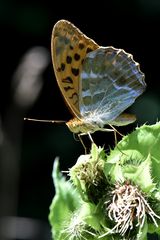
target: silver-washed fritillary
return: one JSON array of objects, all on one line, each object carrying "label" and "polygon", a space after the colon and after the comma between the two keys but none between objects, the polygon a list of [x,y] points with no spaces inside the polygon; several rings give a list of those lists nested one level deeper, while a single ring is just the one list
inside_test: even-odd
[{"label": "silver-washed fritillary", "polygon": [[134,61],[132,55],[127,53],[123,50],[110,47],[101,47],[91,39],[85,35],[71,23],[65,20],[60,20],[55,25],[53,29],[51,44],[52,60],[57,81],[60,89],[66,102],[74,116],[75,117],[66,124],[73,133],[91,133],[98,130],[105,131],[104,125],[108,124],[117,126],[126,125],[135,121],[135,116],[123,113],[123,111],[131,105],[139,95],[143,93],[146,87],[146,84],[144,80],[144,74],[140,71],[139,64]]}]

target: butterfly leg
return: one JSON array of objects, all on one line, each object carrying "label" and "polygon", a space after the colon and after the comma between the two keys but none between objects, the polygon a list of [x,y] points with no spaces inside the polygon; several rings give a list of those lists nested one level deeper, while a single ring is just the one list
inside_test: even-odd
[{"label": "butterfly leg", "polygon": [[124,135],[119,132],[114,126],[109,124],[109,126],[113,129],[114,133],[115,143],[116,146],[117,144],[117,137],[116,133],[117,133],[121,136],[123,137]]},{"label": "butterfly leg", "polygon": [[123,137],[124,135],[117,130],[114,126],[109,124],[109,126],[115,131],[113,132],[117,132],[119,135]]},{"label": "butterfly leg", "polygon": [[84,148],[85,152],[86,155],[87,153],[87,149],[83,141],[81,136],[84,134],[78,134],[79,139],[81,143]]},{"label": "butterfly leg", "polygon": [[90,133],[91,132],[86,133],[88,134],[89,138],[90,139],[92,143],[94,143],[93,139]]},{"label": "butterfly leg", "polygon": [[116,133],[117,133],[121,136],[123,136],[116,128],[109,124],[109,125],[111,128],[112,129],[104,128],[99,129],[100,131],[113,132],[114,132],[115,145],[117,145],[117,137]]},{"label": "butterfly leg", "polygon": [[79,139],[81,143],[85,150],[85,154],[87,154],[87,147],[86,147],[82,138],[82,136],[87,135],[88,135],[91,142],[92,143],[94,143],[93,139],[90,133],[90,132],[86,133],[82,133],[78,134]]}]

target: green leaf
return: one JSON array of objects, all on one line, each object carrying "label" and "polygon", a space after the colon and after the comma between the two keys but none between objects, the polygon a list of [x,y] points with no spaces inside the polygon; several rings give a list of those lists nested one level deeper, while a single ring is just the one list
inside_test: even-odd
[{"label": "green leaf", "polygon": [[137,236],[137,240],[147,240],[147,236],[148,226],[147,221],[146,219],[142,228],[139,228],[139,230]]},{"label": "green leaf", "polygon": [[91,198],[94,203],[99,201],[99,194],[101,198],[101,195],[100,184],[103,189],[103,182],[105,186],[106,179],[103,172],[104,163],[106,159],[106,155],[104,151],[101,147],[98,147],[94,144],[92,144],[91,152],[90,154],[82,155],[79,157],[76,163],[70,170],[70,176],[73,183],[82,197],[83,201],[90,202]]},{"label": "green leaf", "polygon": [[56,192],[50,207],[49,219],[52,229],[52,235],[55,240],[57,240],[62,239],[61,234],[67,222],[69,222],[73,212],[80,207],[81,203],[81,199],[75,188],[73,186],[70,181],[66,181],[66,180],[62,175],[59,170],[59,163],[58,159],[55,159],[53,169],[53,178],[55,189]]},{"label": "green leaf", "polygon": [[107,158],[104,168],[104,170],[106,177],[111,177],[112,182],[118,181],[122,181],[122,182],[126,179],[136,182],[145,191],[149,190],[152,191],[155,189],[155,181],[158,187],[160,184],[160,146],[160,124],[159,122],[154,125],[150,126],[144,125],[137,129],[133,132],[127,136],[123,137],[123,138],[117,145],[114,150],[111,150],[110,154]]},{"label": "green leaf", "polygon": [[140,186],[142,191],[147,193],[152,192],[155,188],[155,184],[153,182],[151,175],[151,155],[149,154],[147,158],[137,166],[135,167],[134,168],[135,171],[129,171],[128,169],[132,169],[133,170],[133,166],[128,166],[123,168],[123,173],[125,178],[127,179],[131,179],[135,184],[136,185]]}]

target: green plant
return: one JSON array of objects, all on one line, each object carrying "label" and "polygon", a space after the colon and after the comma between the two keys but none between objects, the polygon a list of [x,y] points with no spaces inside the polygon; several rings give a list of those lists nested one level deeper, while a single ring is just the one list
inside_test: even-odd
[{"label": "green plant", "polygon": [[59,164],[57,159],[54,164],[53,177],[56,193],[50,208],[49,220],[52,228],[52,235],[55,240],[68,240],[99,239],[126,240],[130,239],[135,240],[147,240],[147,233],[160,233],[160,166],[160,124],[159,122],[152,126],[144,125],[138,128],[133,132],[121,140],[109,154],[105,153],[104,149],[93,144],[90,154],[80,156],[74,166],[70,169],[69,173],[70,179],[67,181],[59,171]]}]

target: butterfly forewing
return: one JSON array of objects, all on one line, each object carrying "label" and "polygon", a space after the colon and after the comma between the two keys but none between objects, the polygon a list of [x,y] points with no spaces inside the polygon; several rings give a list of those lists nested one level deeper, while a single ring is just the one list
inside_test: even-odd
[{"label": "butterfly forewing", "polygon": [[73,114],[79,118],[81,117],[79,109],[79,91],[80,75],[82,67],[83,62],[88,52],[91,52],[99,47],[95,42],[87,37],[77,28],[69,22],[65,20],[59,20],[55,25],[53,29],[51,44],[52,59],[55,73],[58,84],[64,98],[69,107]]},{"label": "butterfly forewing", "polygon": [[145,89],[146,85],[144,81],[144,74],[140,71],[139,66],[133,59],[131,55],[126,53],[124,50],[116,49],[112,47],[107,47],[105,48],[101,47],[96,50],[88,54],[84,62],[81,74],[80,81],[80,112],[83,117],[84,118],[91,122],[93,121],[102,126],[108,123],[110,124],[127,108],[131,105],[140,94],[142,94]]}]

